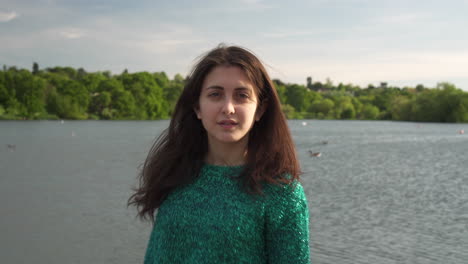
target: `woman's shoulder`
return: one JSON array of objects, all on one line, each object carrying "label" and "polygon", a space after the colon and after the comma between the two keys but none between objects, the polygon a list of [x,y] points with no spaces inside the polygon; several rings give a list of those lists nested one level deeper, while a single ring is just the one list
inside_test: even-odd
[{"label": "woman's shoulder", "polygon": [[267,199],[279,200],[290,199],[305,199],[305,195],[303,186],[299,180],[291,180],[291,175],[287,174],[283,176],[288,182],[266,183],[264,186],[264,193]]},{"label": "woman's shoulder", "polygon": [[268,184],[265,188],[264,195],[265,193],[265,206],[267,219],[275,223],[282,223],[288,219],[303,219],[301,221],[308,218],[308,204],[303,186],[300,181],[294,180],[289,183],[279,184]]}]

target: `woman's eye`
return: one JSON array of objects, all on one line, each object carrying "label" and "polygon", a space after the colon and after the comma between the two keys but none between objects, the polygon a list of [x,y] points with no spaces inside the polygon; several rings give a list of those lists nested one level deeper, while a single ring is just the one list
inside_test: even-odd
[{"label": "woman's eye", "polygon": [[209,93],[208,96],[211,97],[217,97],[221,94],[217,92],[212,92],[214,93]]},{"label": "woman's eye", "polygon": [[245,93],[240,93],[238,96],[243,99],[248,99],[249,98],[249,94]]}]

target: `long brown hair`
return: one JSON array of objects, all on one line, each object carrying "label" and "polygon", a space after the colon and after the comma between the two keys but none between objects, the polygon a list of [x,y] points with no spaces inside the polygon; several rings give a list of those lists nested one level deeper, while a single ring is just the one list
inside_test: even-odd
[{"label": "long brown hair", "polygon": [[241,68],[255,87],[259,100],[259,105],[265,104],[265,111],[260,120],[255,123],[249,133],[249,137],[246,163],[240,177],[247,192],[261,194],[263,183],[287,184],[299,179],[300,169],[295,149],[285,116],[282,112],[278,95],[266,70],[258,58],[249,51],[241,47],[220,45],[201,57],[193,69],[187,80],[183,91],[177,103],[169,127],[157,139],[150,150],[139,174],[139,186],[128,200],[128,204],[137,206],[139,216],[144,219],[149,218],[153,220],[155,210],[159,207],[170,192],[178,187],[189,183],[195,179],[199,173],[208,150],[208,141],[206,132],[201,122],[197,117],[194,109],[198,107],[199,98],[204,78],[217,66],[236,66]]}]

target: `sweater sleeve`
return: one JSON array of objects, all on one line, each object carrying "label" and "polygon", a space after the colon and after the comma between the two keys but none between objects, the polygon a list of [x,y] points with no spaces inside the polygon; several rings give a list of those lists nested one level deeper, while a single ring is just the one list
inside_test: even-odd
[{"label": "sweater sleeve", "polygon": [[266,247],[268,258],[268,263],[273,264],[296,263],[300,264],[305,263],[310,263],[309,250],[309,214],[306,197],[302,186],[298,181],[292,184],[284,186],[272,186],[266,204],[266,211],[265,215],[266,219],[265,225],[266,239]]},{"label": "sweater sleeve", "polygon": [[155,241],[155,227],[153,223],[153,226],[150,237],[148,241],[147,247],[144,259],[144,264],[152,264],[154,263],[154,259]]}]

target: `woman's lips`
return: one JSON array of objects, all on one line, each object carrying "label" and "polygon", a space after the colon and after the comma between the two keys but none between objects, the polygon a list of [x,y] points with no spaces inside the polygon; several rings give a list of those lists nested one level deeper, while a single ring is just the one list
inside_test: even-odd
[{"label": "woman's lips", "polygon": [[238,123],[232,120],[223,120],[217,123],[219,124],[219,125],[224,128],[228,129],[233,127],[237,125]]}]

